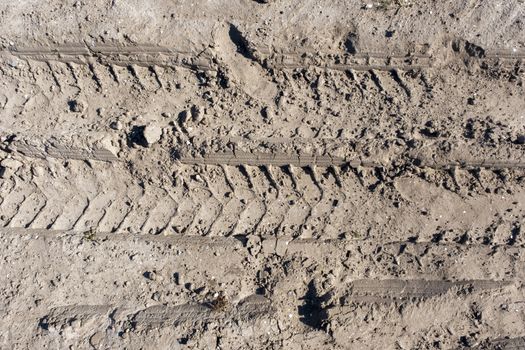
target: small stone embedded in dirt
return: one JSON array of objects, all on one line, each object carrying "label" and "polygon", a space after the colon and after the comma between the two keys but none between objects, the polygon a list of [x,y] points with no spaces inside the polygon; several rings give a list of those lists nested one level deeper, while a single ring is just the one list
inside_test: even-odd
[{"label": "small stone embedded in dirt", "polygon": [[0,94],[0,108],[4,109],[6,105],[8,100],[6,96],[2,94]]},{"label": "small stone embedded in dirt", "polygon": [[193,105],[190,110],[193,122],[197,123],[201,122],[203,118],[203,114],[200,107],[195,105]]},{"label": "small stone embedded in dirt", "polygon": [[326,81],[325,82],[325,77],[321,73],[317,78],[315,82],[315,84],[316,88],[320,88],[323,87]]},{"label": "small stone embedded in dirt", "polygon": [[115,130],[120,130],[124,127],[123,126],[122,122],[118,121],[113,121],[110,125],[111,128]]},{"label": "small stone embedded in dirt", "polygon": [[0,166],[0,178],[6,179],[13,175],[13,171],[7,168]]},{"label": "small stone embedded in dirt", "polygon": [[162,134],[162,130],[159,126],[155,125],[149,125],[144,128],[143,135],[146,142],[147,146],[150,146],[156,143],[160,140]]},{"label": "small stone embedded in dirt", "polygon": [[189,111],[185,110],[181,112],[180,112],[178,116],[178,121],[180,125],[185,125],[187,122],[191,114]]},{"label": "small stone embedded in dirt", "polygon": [[44,175],[45,173],[45,169],[43,167],[39,166],[33,166],[32,171],[33,175],[39,177]]},{"label": "small stone embedded in dirt", "polygon": [[156,272],[154,271],[147,271],[143,273],[143,276],[149,280],[153,280],[152,281],[156,279]]},{"label": "small stone embedded in dirt", "polygon": [[272,122],[274,118],[275,114],[271,108],[267,106],[261,110],[261,114],[263,118],[263,121],[268,124],[272,123]]}]

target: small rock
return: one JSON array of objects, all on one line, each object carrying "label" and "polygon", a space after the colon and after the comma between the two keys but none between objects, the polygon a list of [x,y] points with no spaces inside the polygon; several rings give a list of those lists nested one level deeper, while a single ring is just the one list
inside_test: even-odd
[{"label": "small rock", "polygon": [[4,109],[6,105],[8,101],[8,100],[6,96],[2,94],[0,94],[0,108]]},{"label": "small rock", "polygon": [[170,119],[172,118],[172,113],[168,112],[164,112],[160,115],[162,115],[162,117]]},{"label": "small rock", "polygon": [[5,179],[11,178],[10,177],[15,174],[14,173],[13,170],[6,168],[2,166],[0,166],[0,178]]},{"label": "small rock", "polygon": [[312,138],[315,136],[315,131],[311,129],[313,128],[306,126],[308,125],[301,125],[300,127],[296,129],[296,132],[299,137],[307,139]]},{"label": "small rock", "polygon": [[18,66],[18,60],[14,59],[13,59],[9,61],[8,60],[8,65],[13,68],[17,68]]},{"label": "small rock", "polygon": [[83,112],[85,108],[85,104],[81,101],[77,100],[70,100],[69,102],[68,100],[68,105],[71,112],[79,113]]},{"label": "small rock", "polygon": [[123,128],[123,124],[119,121],[115,121],[110,124],[110,127],[115,130],[121,130]]},{"label": "small rock", "polygon": [[203,120],[203,114],[199,106],[193,105],[190,110],[193,122],[198,123]]},{"label": "small rock", "polygon": [[255,256],[259,254],[262,248],[261,242],[262,242],[260,237],[258,236],[250,236],[250,238],[248,238],[247,246],[249,253],[253,256]]},{"label": "small rock", "polygon": [[265,107],[261,110],[261,114],[265,123],[271,124],[274,118],[275,113],[273,111],[270,107]]},{"label": "small rock", "polygon": [[320,87],[324,86],[325,82],[325,79],[323,75],[319,75],[316,82],[316,88],[320,88]]},{"label": "small rock", "polygon": [[72,321],[71,322],[71,327],[76,330],[78,330],[81,326],[81,321],[77,319],[76,319]]},{"label": "small rock", "polygon": [[146,142],[148,146],[150,146],[160,140],[162,133],[162,129],[159,127],[155,125],[149,125],[144,128],[143,135]]},{"label": "small rock", "polygon": [[159,301],[160,299],[160,293],[158,292],[154,292],[151,298],[156,301]]},{"label": "small rock", "polygon": [[44,175],[45,173],[45,169],[43,167],[39,166],[35,166],[32,168],[32,172],[34,176],[39,177]]},{"label": "small rock", "polygon": [[153,281],[154,280],[156,279],[156,275],[155,271],[147,271],[143,273],[143,276],[148,279]]},{"label": "small rock", "polygon": [[178,120],[180,125],[185,125],[187,122],[191,113],[189,111],[185,110],[181,112],[180,112],[178,116]]}]

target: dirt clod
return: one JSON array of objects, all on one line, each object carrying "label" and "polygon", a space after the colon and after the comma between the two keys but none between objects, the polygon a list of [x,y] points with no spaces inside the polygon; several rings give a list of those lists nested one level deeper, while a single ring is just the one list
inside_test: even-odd
[{"label": "dirt clod", "polygon": [[143,132],[143,136],[146,142],[147,146],[151,146],[159,141],[162,135],[162,130],[159,126],[155,125],[149,125],[144,128]]}]

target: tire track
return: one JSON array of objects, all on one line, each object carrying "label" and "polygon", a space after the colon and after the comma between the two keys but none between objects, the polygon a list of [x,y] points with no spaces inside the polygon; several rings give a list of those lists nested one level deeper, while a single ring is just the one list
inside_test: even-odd
[{"label": "tire track", "polygon": [[465,290],[469,293],[502,289],[513,284],[510,282],[487,280],[459,281],[411,280],[393,279],[391,280],[357,280],[350,283],[344,297],[341,301],[343,305],[353,302],[379,303],[388,302],[392,302],[396,300],[413,300],[430,298],[444,294],[456,290]]},{"label": "tire track", "polygon": [[0,206],[0,225],[4,227],[9,225],[11,221],[18,213],[21,207],[34,191],[36,189],[32,183],[25,186],[25,181],[19,177],[15,175],[14,182],[13,190],[7,195],[3,201]]},{"label": "tire track", "polygon": [[[161,232],[194,235],[269,235],[314,238],[364,237],[371,234],[354,220],[363,216],[370,217],[372,227],[380,230],[388,225],[400,229],[395,234],[406,238],[409,233],[402,229],[402,222],[392,216],[400,202],[405,206],[407,215],[417,215],[412,225],[427,225],[426,229],[420,232],[422,238],[432,234],[433,227],[452,227],[455,240],[460,228],[471,230],[477,226],[481,232],[493,232],[497,226],[496,219],[479,222],[461,213],[447,212],[434,222],[431,217],[418,214],[418,203],[423,203],[428,196],[440,202],[450,200],[461,201],[465,212],[475,212],[479,205],[473,202],[476,198],[486,201],[506,201],[496,194],[486,198],[483,191],[470,200],[416,176],[407,176],[396,180],[393,187],[370,188],[367,184],[375,184],[378,175],[374,172],[367,175],[366,169],[353,172],[351,168],[330,166],[326,167],[313,166],[297,167],[204,165],[184,166],[180,169],[173,186],[152,183],[138,184],[122,163],[109,164],[104,162],[89,165],[71,159],[71,169],[66,167],[51,176],[47,174],[26,178],[12,177],[16,184],[10,194],[5,195],[0,206],[2,226],[86,230],[156,234]],[[471,185],[474,180],[459,174],[455,183],[461,188]],[[478,177],[482,189],[486,180],[491,187],[496,178]],[[108,178],[118,178],[122,181],[117,187],[109,186]],[[384,213],[377,211],[374,206],[382,204],[392,207]],[[519,202],[521,191],[510,197]],[[434,174],[435,181],[440,182],[439,174]],[[373,235],[384,235],[379,230]]]},{"label": "tire track", "polygon": [[[435,149],[428,145],[408,152],[402,157],[393,154],[388,158],[395,158],[388,161],[384,160],[386,154],[374,154],[363,157],[357,155],[350,157],[343,157],[327,154],[286,153],[282,152],[265,153],[257,151],[247,152],[240,151],[232,152],[227,151],[215,152],[205,152],[203,156],[193,154],[189,151],[182,149],[178,159],[181,163],[195,165],[262,166],[270,166],[285,167],[289,166],[300,167],[314,166],[321,167],[340,167],[344,165],[349,165],[354,168],[361,167],[389,167],[396,161],[401,161],[422,168],[431,168],[440,170],[449,169],[456,167],[469,169],[484,168],[497,170],[502,169],[525,169],[525,162],[520,148],[509,143],[498,150],[491,149],[491,158],[483,158],[473,155],[480,150],[472,145],[459,145],[448,153]],[[506,157],[497,157],[499,152]]]}]

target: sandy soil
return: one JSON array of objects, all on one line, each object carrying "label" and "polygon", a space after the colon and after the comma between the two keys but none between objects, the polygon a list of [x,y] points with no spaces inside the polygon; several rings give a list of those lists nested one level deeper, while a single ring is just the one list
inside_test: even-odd
[{"label": "sandy soil", "polygon": [[97,0],[0,2],[0,306],[0,349],[525,349],[525,209],[525,4],[522,0],[472,1],[240,0],[179,1]]}]

